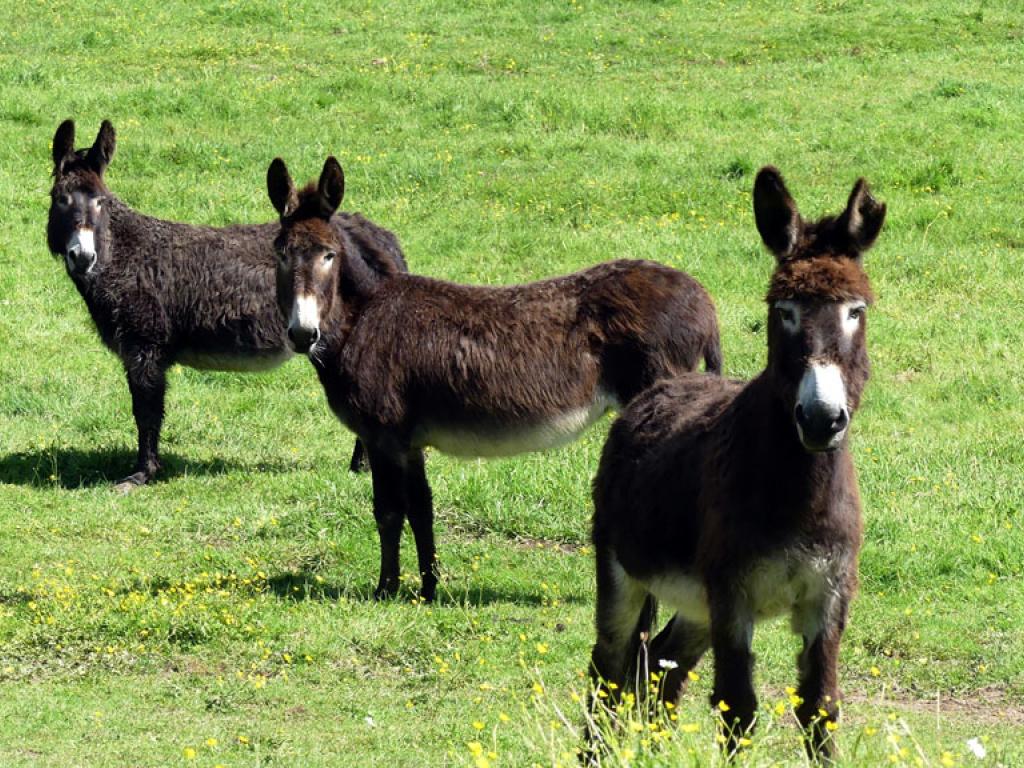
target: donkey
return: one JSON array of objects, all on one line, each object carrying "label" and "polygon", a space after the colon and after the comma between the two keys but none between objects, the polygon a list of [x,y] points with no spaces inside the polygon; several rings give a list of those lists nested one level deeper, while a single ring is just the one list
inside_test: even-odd
[{"label": "donkey", "polygon": [[752,627],[757,620],[789,612],[793,631],[802,636],[797,713],[811,758],[830,759],[834,748],[831,737],[838,714],[837,659],[849,603],[857,587],[857,561],[862,529],[858,485],[846,438],[869,374],[865,312],[873,297],[861,260],[880,232],[887,208],[872,197],[864,179],[856,182],[842,215],[805,222],[776,168],[763,167],[756,179],[752,198],[759,235],[778,260],[768,288],[768,357],[766,369],[749,383],[685,374],[659,383],[636,398],[611,427],[593,487],[597,588],[596,635],[590,670],[596,685],[594,700],[611,697],[639,672],[637,656],[652,627],[659,600],[671,608],[674,616],[645,649],[650,660],[666,660],[661,698],[676,702],[691,670],[709,648],[713,649],[715,668],[712,702],[729,722],[728,750],[753,725],[757,704],[753,683]]},{"label": "donkey", "polygon": [[368,455],[373,481],[373,509],[381,544],[380,576],[375,594],[378,599],[393,595],[399,584],[399,538],[406,517],[415,537],[423,600],[434,599],[437,581],[431,492],[424,472],[423,449],[430,444],[445,453],[466,457],[509,455],[545,449],[571,441],[607,410],[620,407],[660,377],[696,369],[702,357],[707,371],[720,372],[721,356],[715,308],[705,289],[685,273],[650,262],[618,260],[563,277],[508,287],[467,286],[395,272],[379,282],[360,279],[365,268],[327,222],[343,198],[344,174],[333,156],[326,161],[318,183],[297,192],[283,160],[275,158],[268,171],[268,194],[282,221],[275,243],[280,260],[277,275],[279,307],[289,317],[288,334],[297,351],[309,353],[336,416],[362,439]]},{"label": "donkey", "polygon": [[[134,471],[116,485],[123,492],[149,482],[159,470],[158,445],[163,417],[167,369],[175,363],[206,370],[259,371],[274,368],[291,356],[285,325],[277,311],[274,285],[275,259],[273,243],[278,223],[212,228],[161,220],[137,213],[108,190],[103,177],[115,151],[116,137],[112,123],[104,121],[90,149],[74,151],[75,124],[69,119],[59,126],[53,140],[54,179],[46,238],[52,254],[63,256],[68,273],[85,302],[103,343],[120,357],[126,371],[138,433],[138,454]],[[349,244],[353,257],[362,260],[363,279],[373,283],[386,274],[407,269],[396,237],[357,214],[338,214],[329,227]],[[363,450],[357,441],[351,464],[353,471],[359,467]]]}]

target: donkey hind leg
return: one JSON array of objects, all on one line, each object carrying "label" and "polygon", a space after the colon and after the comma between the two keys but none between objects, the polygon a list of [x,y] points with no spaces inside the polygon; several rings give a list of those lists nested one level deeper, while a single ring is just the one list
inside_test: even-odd
[{"label": "donkey hind leg", "polygon": [[166,388],[166,363],[155,349],[140,349],[127,352],[123,357],[132,403],[132,409],[138,432],[138,448],[136,465],[132,474],[118,482],[116,489],[124,494],[154,478],[160,467],[158,455],[159,438],[163,420]]},{"label": "donkey hind leg", "polygon": [[[590,698],[585,735],[586,746],[582,759],[584,763],[599,764],[598,754],[603,750],[604,739],[601,735],[602,726],[606,727],[627,682],[635,671],[646,668],[645,641],[656,608],[654,600],[640,584],[630,579],[621,566],[610,556],[599,551],[597,557],[597,639],[591,652],[590,675],[593,688]],[[641,653],[645,657],[638,663],[638,657]]]},{"label": "donkey hind leg", "polygon": [[369,467],[365,454],[365,450],[362,441],[357,437],[355,441],[349,467],[350,472],[355,473],[363,473],[367,471]]},{"label": "donkey hind leg", "polygon": [[647,666],[642,662],[637,664],[637,656],[643,645],[641,634],[649,631],[655,609],[654,601],[643,586],[629,577],[609,554],[598,552],[597,569],[596,641],[592,650],[590,673],[593,691],[590,699],[586,741],[592,746],[602,741],[597,726],[602,710],[612,712],[632,671]]},{"label": "donkey hind leg", "polygon": [[433,527],[432,494],[426,477],[423,452],[419,450],[411,453],[408,458],[405,489],[408,519],[413,532],[417,551],[418,564],[421,581],[421,599],[427,602],[434,601],[439,576]]},{"label": "donkey hind leg", "polygon": [[402,529],[406,515],[406,476],[405,455],[396,456],[367,447],[371,468],[373,492],[373,510],[380,540],[380,574],[374,597],[379,600],[394,596],[399,587],[400,565],[399,554]]},{"label": "donkey hind leg", "polygon": [[710,646],[710,634],[707,627],[688,622],[677,613],[650,644],[651,666],[657,671],[664,666],[665,670],[659,682],[659,697],[661,701],[675,704],[685,689],[689,674],[697,664]]},{"label": "donkey hind leg", "polygon": [[798,628],[803,636],[803,648],[798,658],[798,666],[800,678],[797,694],[801,700],[795,712],[805,734],[805,747],[811,760],[832,764],[835,752],[833,732],[839,716],[838,661],[840,642],[845,626],[848,601],[841,598],[832,607],[832,616],[826,608],[800,622],[800,614],[794,614],[794,624],[802,624]]},{"label": "donkey hind leg", "polygon": [[739,746],[739,739],[753,727],[758,701],[752,684],[754,657],[752,652],[753,618],[749,611],[737,605],[729,591],[723,590],[716,594],[713,590],[709,590],[711,609],[711,644],[714,656],[714,685],[710,700],[711,704],[719,710],[726,739],[723,746],[727,754],[734,754]]}]

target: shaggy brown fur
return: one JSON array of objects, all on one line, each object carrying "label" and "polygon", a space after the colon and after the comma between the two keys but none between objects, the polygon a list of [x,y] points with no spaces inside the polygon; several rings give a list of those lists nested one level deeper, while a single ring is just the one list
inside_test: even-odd
[{"label": "shaggy brown fur", "polygon": [[[679,665],[666,673],[663,696],[676,701],[691,670],[709,647],[715,652],[713,704],[728,703],[729,750],[752,724],[757,703],[753,687],[751,642],[755,620],[789,612],[795,631],[803,637],[797,715],[807,731],[809,754],[827,760],[834,749],[826,723],[838,716],[837,658],[849,602],[855,591],[862,519],[855,470],[845,441],[846,429],[868,376],[863,309],[871,294],[859,257],[879,232],[885,212],[859,181],[849,205],[867,214],[826,219],[826,225],[803,223],[776,169],[764,168],[757,177],[754,199],[759,230],[778,260],[769,297],[768,362],[765,371],[749,383],[687,374],[659,383],[636,398],[612,427],[594,483],[593,539],[597,563],[597,636],[590,670],[611,701],[634,673],[646,681],[647,670],[635,668],[642,633],[651,631],[657,600],[670,606],[674,615],[647,648],[652,672],[662,658]],[[825,367],[841,373],[844,401],[827,416],[825,440],[812,425],[828,393],[804,392],[808,371]],[[841,221],[855,222],[845,234],[835,230]],[[838,254],[834,244],[841,239],[848,247]],[[806,235],[828,230],[828,238]]]},{"label": "shaggy brown fur", "polygon": [[784,299],[797,300],[807,300],[816,299],[837,302],[847,301],[859,298],[870,304],[874,301],[869,281],[860,264],[855,260],[828,255],[811,259],[805,258],[783,262],[772,276],[767,297],[769,303]]},{"label": "shaggy brown fur", "polygon": [[[135,212],[107,189],[103,176],[117,145],[113,126],[105,120],[91,149],[74,151],[74,124],[70,120],[60,124],[53,141],[54,178],[47,231],[50,252],[64,257],[68,274],[82,296],[104,344],[122,359],[127,376],[138,433],[138,456],[135,470],[118,485],[123,491],[150,481],[159,469],[158,444],[164,409],[167,369],[176,362],[202,369],[246,371],[271,369],[289,357],[285,325],[277,310],[274,286],[276,258],[272,242],[279,228],[278,223],[212,228],[160,220]],[[339,214],[329,226],[362,264],[365,278],[371,282],[406,266],[396,237],[358,215]],[[76,244],[82,232],[92,233],[94,250]],[[358,466],[360,451],[358,443],[352,466]]]},{"label": "shaggy brown fur", "polygon": [[623,260],[602,264],[575,274],[524,285],[494,288],[462,285],[399,273],[366,288],[353,279],[353,261],[346,247],[325,223],[325,217],[340,203],[343,178],[340,166],[330,157],[316,189],[297,194],[283,162],[275,160],[268,173],[268,192],[282,219],[278,288],[282,311],[292,317],[288,333],[299,349],[308,350],[335,414],[365,442],[374,480],[374,511],[381,537],[382,559],[377,596],[391,595],[398,585],[400,532],[407,517],[415,536],[425,599],[433,599],[436,582],[431,497],[423,467],[422,449],[428,445],[462,456],[503,455],[542,449],[571,440],[608,408],[624,404],[660,377],[696,369],[702,357],[708,370],[720,371],[719,339],[713,303],[700,285],[684,273],[649,262]]}]

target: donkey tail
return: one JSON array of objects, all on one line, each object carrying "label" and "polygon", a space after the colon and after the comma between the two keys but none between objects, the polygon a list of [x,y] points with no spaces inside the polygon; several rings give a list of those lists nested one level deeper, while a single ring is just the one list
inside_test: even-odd
[{"label": "donkey tail", "polygon": [[716,328],[715,332],[704,347],[704,356],[705,372],[721,376],[723,364],[722,352],[719,335]]}]

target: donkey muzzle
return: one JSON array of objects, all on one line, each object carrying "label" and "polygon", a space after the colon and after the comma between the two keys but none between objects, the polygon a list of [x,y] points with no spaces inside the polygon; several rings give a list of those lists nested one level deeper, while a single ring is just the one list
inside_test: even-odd
[{"label": "donkey muzzle", "polygon": [[97,260],[94,235],[93,231],[88,229],[79,229],[74,232],[69,240],[65,257],[69,270],[75,274],[82,275],[90,273],[95,267]]},{"label": "donkey muzzle", "polygon": [[296,352],[304,354],[307,353],[319,342],[321,334],[318,327],[308,328],[297,326],[289,326],[287,330],[288,337]]},{"label": "donkey muzzle", "polygon": [[794,415],[801,441],[805,448],[811,451],[824,451],[831,450],[837,447],[844,436],[850,420],[848,409],[844,407],[837,409],[826,407],[814,407],[807,409],[798,403],[795,409]]},{"label": "donkey muzzle", "polygon": [[808,451],[825,451],[837,448],[845,436],[851,416],[847,401],[845,385],[839,367],[833,364],[812,364],[806,371],[800,383],[797,400],[794,409],[794,419],[801,442]]},{"label": "donkey muzzle", "polygon": [[320,321],[319,304],[315,296],[299,294],[294,299],[291,310],[287,330],[287,335],[296,352],[304,354],[309,352],[319,341],[321,337],[319,327]]}]

